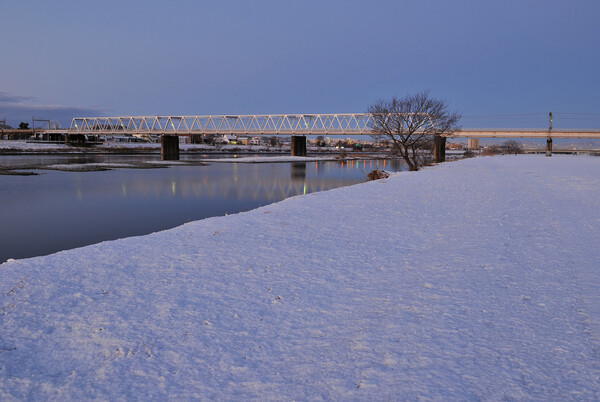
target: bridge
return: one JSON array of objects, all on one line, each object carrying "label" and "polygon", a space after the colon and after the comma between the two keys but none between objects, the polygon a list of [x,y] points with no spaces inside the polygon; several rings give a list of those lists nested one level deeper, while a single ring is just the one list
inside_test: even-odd
[{"label": "bridge", "polygon": [[[340,114],[286,114],[264,115],[209,115],[187,116],[134,116],[73,118],[69,129],[42,130],[42,134],[59,134],[68,136],[113,136],[117,135],[162,136],[162,150],[166,154],[174,153],[178,156],[178,145],[177,136],[201,135],[241,135],[254,136],[265,135],[269,136],[288,135],[292,136],[292,155],[302,155],[306,153],[306,135],[341,136],[372,135],[373,115],[368,113],[344,113]],[[551,151],[552,138],[591,138],[600,139],[600,130],[552,130],[551,124],[547,130],[527,129],[462,129],[455,132],[442,134],[441,137],[464,138],[546,138]],[[435,146],[443,151],[444,138],[442,143]],[[427,115],[432,127],[436,126]]]},{"label": "bridge", "polygon": [[[147,135],[179,135],[208,134],[222,135],[326,135],[330,136],[361,135],[370,135],[374,117],[367,113],[346,113],[344,114],[290,114],[268,115],[216,115],[194,116],[134,116],[73,118],[69,129],[42,130],[46,133],[59,133],[97,135],[120,135],[124,134]],[[600,138],[600,129],[575,130],[571,129],[564,130],[524,129],[487,129],[467,128],[442,136],[451,137],[496,138],[546,138],[550,136],[556,138]]]}]

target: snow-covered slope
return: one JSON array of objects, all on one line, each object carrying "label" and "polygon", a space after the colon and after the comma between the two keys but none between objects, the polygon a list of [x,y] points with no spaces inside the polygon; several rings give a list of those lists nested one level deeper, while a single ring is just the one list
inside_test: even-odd
[{"label": "snow-covered slope", "polygon": [[81,399],[261,399],[408,400],[487,399],[591,400],[600,399],[600,158],[568,157],[505,156],[473,159],[444,164],[415,173],[401,173],[385,180],[297,197],[246,213],[190,223],[171,230],[0,265],[0,399],[76,400]]}]

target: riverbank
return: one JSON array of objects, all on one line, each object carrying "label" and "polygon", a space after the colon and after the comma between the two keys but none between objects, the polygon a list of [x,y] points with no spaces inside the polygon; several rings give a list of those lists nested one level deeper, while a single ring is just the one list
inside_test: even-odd
[{"label": "riverbank", "polygon": [[396,175],[388,179],[296,197],[245,213],[193,222],[168,231],[114,241],[37,258],[13,261],[0,265],[0,399],[285,399],[381,400],[390,399],[600,399],[600,304],[597,241],[600,236],[600,158],[565,156],[501,156],[469,159]]}]

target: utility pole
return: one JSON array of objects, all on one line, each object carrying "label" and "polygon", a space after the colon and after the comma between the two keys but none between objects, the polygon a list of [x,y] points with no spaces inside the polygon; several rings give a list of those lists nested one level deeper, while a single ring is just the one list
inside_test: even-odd
[{"label": "utility pole", "polygon": [[549,113],[549,121],[548,136],[546,146],[546,156],[548,157],[552,156],[552,140],[551,136],[553,119],[553,115],[551,111]]},{"label": "utility pole", "polygon": [[4,128],[6,124],[6,120],[7,119],[3,118],[2,123],[0,139],[3,139],[4,137]]},{"label": "utility pole", "polygon": [[[34,139],[36,135],[35,132],[35,122],[36,120],[33,116],[32,120],[32,124],[33,124],[32,128],[34,137]],[[48,124],[48,129],[50,129],[50,120],[48,119],[37,119],[38,122],[47,122]],[[47,140],[51,139],[50,138],[48,133],[47,136]],[[42,141],[43,139],[43,134],[42,136]]]}]

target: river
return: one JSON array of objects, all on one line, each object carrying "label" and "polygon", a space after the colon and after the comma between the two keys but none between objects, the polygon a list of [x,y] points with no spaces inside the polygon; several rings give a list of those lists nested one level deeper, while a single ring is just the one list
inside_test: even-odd
[{"label": "river", "polygon": [[[0,167],[30,167],[24,171],[40,173],[36,175],[0,175],[0,261],[37,256],[114,239],[151,233],[180,225],[186,222],[245,211],[285,199],[292,196],[365,182],[365,173],[377,167],[392,171],[406,170],[406,165],[398,160],[324,161],[300,163],[223,163],[209,162],[205,165],[185,166],[175,165],[163,168],[143,169],[118,168],[113,170],[81,172],[31,169],[54,164],[138,163],[142,161],[160,161],[160,157],[151,155],[105,155],[83,156],[24,155],[20,156],[0,156]],[[201,163],[207,156],[183,156],[182,161]]]}]

